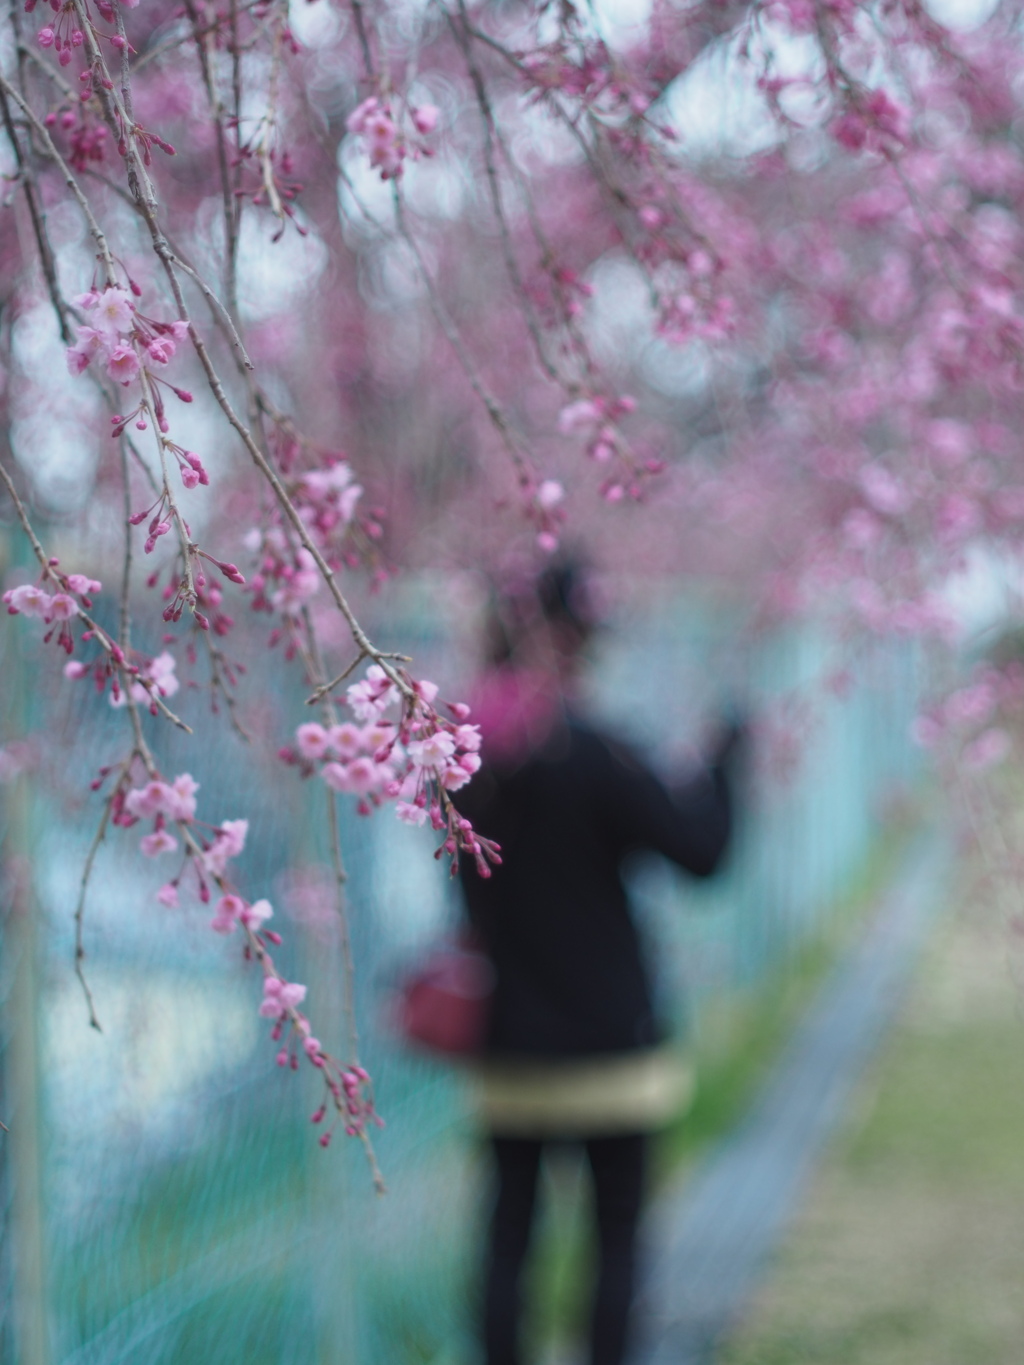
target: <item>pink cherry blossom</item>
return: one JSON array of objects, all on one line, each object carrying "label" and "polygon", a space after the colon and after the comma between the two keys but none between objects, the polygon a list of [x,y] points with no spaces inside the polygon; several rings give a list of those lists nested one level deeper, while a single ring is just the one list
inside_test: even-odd
[{"label": "pink cherry blossom", "polygon": [[602,410],[597,404],[590,400],[579,400],[564,407],[559,415],[558,428],[564,434],[570,434],[585,430],[593,424],[601,420]]},{"label": "pink cherry blossom", "polygon": [[422,739],[410,741],[407,747],[410,759],[418,767],[443,768],[455,751],[455,741],[451,735],[443,731],[439,731]]},{"label": "pink cherry blossom", "polygon": [[141,819],[149,819],[166,811],[168,792],[166,784],[159,780],[153,779],[146,783],[144,787],[129,791],[124,802],[124,808],[129,814]]},{"label": "pink cherry blossom", "polygon": [[149,342],[146,348],[147,352],[151,359],[161,364],[167,364],[174,354],[176,348],[174,343],[169,337],[161,337]]},{"label": "pink cherry blossom", "polygon": [[106,360],[106,371],[110,378],[126,386],[132,382],[138,375],[140,370],[140,362],[134,349],[130,344],[119,343],[110,352]]},{"label": "pink cherry blossom", "polygon": [[227,862],[231,859],[239,856],[243,850],[248,830],[248,821],[244,819],[223,821],[210,848],[205,852],[203,860],[207,870],[214,875],[223,876],[226,870]]},{"label": "pink cherry blossom", "polygon": [[440,115],[440,111],[436,106],[425,104],[411,111],[411,117],[416,130],[423,135],[433,132],[437,125]]},{"label": "pink cherry blossom", "polygon": [[1013,746],[1009,733],[1001,727],[991,727],[965,747],[961,756],[964,767],[971,771],[978,772],[984,771],[1001,763],[1009,756]]},{"label": "pink cherry blossom", "polygon": [[80,375],[94,358],[106,358],[111,348],[111,338],[106,332],[87,326],[78,326],[77,331],[77,342],[66,350],[68,369],[72,375]]},{"label": "pink cherry blossom", "polygon": [[118,287],[108,287],[97,297],[91,307],[90,311],[97,328],[108,334],[114,334],[128,332],[133,324],[134,307],[130,293]]},{"label": "pink cherry blossom", "polygon": [[565,490],[562,484],[555,480],[549,479],[543,481],[538,487],[536,496],[539,506],[546,510],[551,510],[565,498]]},{"label": "pink cherry blossom", "polygon": [[27,616],[49,619],[52,602],[51,596],[38,586],[26,584],[4,592],[2,599],[11,613],[20,613]]},{"label": "pink cherry blossom", "polygon": [[165,698],[175,695],[179,689],[180,684],[176,676],[176,662],[173,655],[165,651],[153,659],[145,670],[146,676],[154,683],[159,694]]},{"label": "pink cherry blossom", "polygon": [[162,905],[168,908],[176,908],[179,903],[179,895],[177,886],[173,883],[169,883],[162,885],[156,894],[157,901]]},{"label": "pink cherry blossom", "polygon": [[315,722],[310,722],[298,726],[296,733],[296,747],[303,758],[310,760],[316,760],[322,758],[328,750],[328,735],[323,726]]},{"label": "pink cherry blossom", "polygon": [[453,764],[444,769],[441,779],[442,786],[448,791],[458,791],[470,781],[471,774],[459,764]]},{"label": "pink cherry blossom", "polygon": [[68,621],[79,614],[79,607],[72,597],[65,593],[56,593],[51,600],[48,619],[58,621]]},{"label": "pink cherry blossom", "polygon": [[332,725],[327,733],[327,743],[332,753],[341,760],[346,760],[354,757],[366,747],[366,743],[363,730],[351,722]]},{"label": "pink cherry blossom", "polygon": [[102,583],[81,574],[72,574],[68,576],[68,584],[71,590],[81,595],[99,593],[102,589]]},{"label": "pink cherry blossom", "polygon": [[329,762],[322,767],[320,775],[324,782],[335,791],[346,792],[352,790],[348,775],[348,765],[336,762]]},{"label": "pink cherry blossom", "polygon": [[375,97],[369,97],[357,106],[349,115],[346,120],[346,127],[349,132],[358,133],[363,133],[369,118],[380,109],[380,101]]},{"label": "pink cherry blossom", "polygon": [[395,812],[398,819],[404,823],[416,826],[421,826],[426,822],[427,813],[425,808],[406,801],[398,800],[395,805]]},{"label": "pink cherry blossom", "polygon": [[172,782],[165,787],[164,808],[167,814],[176,820],[189,821],[195,816],[197,802],[194,794],[200,786],[187,772],[175,777]]},{"label": "pink cherry blossom", "polygon": [[455,730],[453,738],[456,745],[459,749],[475,752],[480,749],[482,740],[479,724],[460,724]]},{"label": "pink cherry blossom", "polygon": [[211,927],[216,933],[225,934],[232,933],[238,921],[246,908],[244,900],[236,894],[228,894],[223,896],[217,901],[214,918],[211,922]]},{"label": "pink cherry blossom", "polygon": [[166,852],[172,852],[178,847],[177,840],[165,830],[158,830],[142,838],[140,842],[140,848],[144,856],[152,858]]},{"label": "pink cherry blossom", "polygon": [[269,901],[261,899],[245,907],[237,914],[240,920],[247,928],[257,933],[264,922],[273,917],[273,911]]},{"label": "pink cherry blossom", "polygon": [[394,775],[391,768],[386,765],[378,765],[372,758],[361,756],[354,759],[346,765],[346,774],[347,790],[358,793],[364,793],[374,790]]},{"label": "pink cherry blossom", "polygon": [[305,999],[307,988],[303,985],[296,983],[289,983],[272,976],[264,978],[264,997],[259,1009],[260,1016],[276,1019],[283,1017],[289,1010],[293,1009]]},{"label": "pink cherry blossom", "polygon": [[397,699],[397,691],[379,665],[370,665],[364,680],[351,686],[347,690],[348,704],[358,719],[367,722],[375,722],[393,701]]}]

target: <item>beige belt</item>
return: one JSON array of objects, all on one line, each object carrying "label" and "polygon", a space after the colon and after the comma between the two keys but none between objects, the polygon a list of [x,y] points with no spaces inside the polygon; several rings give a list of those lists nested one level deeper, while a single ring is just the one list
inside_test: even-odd
[{"label": "beige belt", "polygon": [[477,1105],[485,1125],[496,1134],[515,1136],[586,1136],[643,1131],[662,1126],[690,1106],[695,1090],[695,1074],[690,1060],[673,1045],[653,1049],[554,1061],[545,1060],[487,1061],[475,1067],[472,1074]]}]

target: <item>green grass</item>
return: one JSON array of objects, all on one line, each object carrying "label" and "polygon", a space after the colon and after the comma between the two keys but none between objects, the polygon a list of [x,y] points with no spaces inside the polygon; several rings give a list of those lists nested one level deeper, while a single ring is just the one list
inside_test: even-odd
[{"label": "green grass", "polygon": [[1006,965],[1012,942],[1004,929],[989,930],[967,915],[941,929],[918,974],[915,989],[896,1032],[862,1088],[857,1111],[818,1175],[798,1221],[778,1255],[746,1322],[723,1355],[722,1365],[1018,1365],[1024,1353],[1024,1050],[1019,994]]},{"label": "green grass", "polygon": [[693,1161],[740,1120],[818,989],[894,874],[912,831],[905,825],[892,826],[850,882],[843,897],[822,920],[820,932],[810,937],[767,979],[745,993],[733,993],[714,1014],[693,1048],[699,1083],[691,1108],[659,1136],[654,1187],[676,1176],[680,1168]]}]

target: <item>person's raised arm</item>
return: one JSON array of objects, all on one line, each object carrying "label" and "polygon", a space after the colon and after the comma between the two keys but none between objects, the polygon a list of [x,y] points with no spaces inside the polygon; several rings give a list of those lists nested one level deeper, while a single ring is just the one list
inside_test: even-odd
[{"label": "person's raised arm", "polygon": [[709,762],[679,784],[667,788],[626,747],[607,741],[608,765],[604,773],[603,802],[608,822],[623,850],[646,849],[658,852],[697,877],[708,877],[718,868],[729,846],[735,818],[735,770],[743,739],[743,728],[734,722],[724,727],[713,747]]}]

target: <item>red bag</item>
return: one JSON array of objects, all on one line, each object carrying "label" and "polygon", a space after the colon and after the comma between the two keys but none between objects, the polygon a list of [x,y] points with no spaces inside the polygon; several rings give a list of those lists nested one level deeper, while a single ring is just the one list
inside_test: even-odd
[{"label": "red bag", "polygon": [[455,943],[434,949],[421,969],[410,976],[403,985],[398,1010],[398,1024],[406,1040],[415,1046],[450,1057],[466,1057],[480,1052],[485,1042],[494,985],[494,970],[487,956],[473,945]]}]

